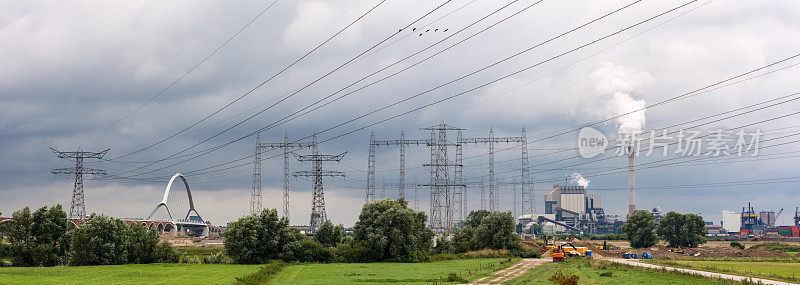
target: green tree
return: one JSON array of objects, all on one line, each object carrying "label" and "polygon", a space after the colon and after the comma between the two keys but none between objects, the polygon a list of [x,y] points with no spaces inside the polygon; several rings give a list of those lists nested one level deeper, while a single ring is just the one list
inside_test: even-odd
[{"label": "green tree", "polygon": [[434,234],[432,230],[425,227],[426,216],[425,212],[417,212],[407,207],[407,201],[401,198],[397,200],[386,199],[365,204],[354,227],[353,235],[354,249],[361,247],[367,247],[369,256],[356,257],[357,259],[366,261],[389,260],[408,260],[413,255],[417,255],[421,252],[429,252],[431,248]]},{"label": "green tree", "polygon": [[636,248],[643,248],[650,247],[656,244],[659,239],[653,231],[656,225],[653,215],[646,211],[640,210],[629,216],[624,225],[623,223],[622,229],[630,243],[631,247]]},{"label": "green tree", "polygon": [[436,240],[436,244],[433,249],[434,249],[434,252],[439,253],[450,253],[454,251],[453,245],[451,241],[444,235],[440,235]]},{"label": "green tree", "polygon": [[127,263],[131,249],[131,228],[121,220],[109,217],[104,215],[92,214],[88,220],[73,231],[72,240],[72,248],[70,260],[70,265],[103,265],[122,264]]},{"label": "green tree", "polygon": [[252,264],[265,263],[272,259],[278,259],[288,244],[303,239],[303,237],[297,229],[288,227],[289,221],[285,218],[279,218],[276,209],[264,209],[261,213],[245,216],[230,224],[225,233],[225,252],[237,263]]},{"label": "green tree", "polygon": [[667,242],[670,247],[696,247],[703,243],[707,242],[706,236],[707,232],[704,220],[699,215],[693,214],[682,214],[671,211],[665,217],[661,219],[657,231],[658,235]]},{"label": "green tree", "polygon": [[316,232],[313,239],[320,243],[326,247],[331,247],[336,246],[339,242],[341,238],[341,231],[339,227],[335,227],[328,219],[320,227],[320,229]]},{"label": "green tree", "polygon": [[34,254],[35,242],[32,232],[33,219],[29,207],[26,207],[12,213],[12,219],[3,223],[3,234],[7,239],[10,244],[11,260],[13,265],[18,266],[35,266]]},{"label": "green tree", "polygon": [[475,235],[475,228],[471,226],[467,225],[461,229],[456,231],[452,240],[453,247],[455,252],[461,253],[476,249],[475,248],[473,239]]},{"label": "green tree", "polygon": [[172,262],[177,262],[179,255],[167,240],[161,240],[157,232],[152,229],[148,230],[143,226],[134,222],[127,231],[129,238],[128,263],[139,263]]},{"label": "green tree", "polygon": [[517,249],[520,245],[520,240],[519,236],[515,234],[515,220],[510,211],[502,212],[491,212],[481,219],[479,226],[475,230],[474,240],[475,248],[480,249],[486,248],[499,250],[502,249]]},{"label": "green tree", "polygon": [[2,224],[2,232],[7,238],[10,245],[10,254],[12,262],[15,266],[53,266],[65,263],[66,250],[68,249],[66,236],[67,224],[66,214],[60,204],[49,208],[45,205],[31,214],[29,206],[17,211],[12,214],[12,219]]},{"label": "green tree", "polygon": [[282,255],[282,259],[287,262],[291,261],[310,262],[329,262],[333,260],[333,256],[330,249],[326,248],[323,244],[315,240],[301,240],[289,243]]},{"label": "green tree", "polygon": [[477,228],[479,227],[482,220],[491,213],[492,212],[490,212],[486,210],[474,210],[469,213],[465,222],[465,227],[469,226],[473,228]]}]

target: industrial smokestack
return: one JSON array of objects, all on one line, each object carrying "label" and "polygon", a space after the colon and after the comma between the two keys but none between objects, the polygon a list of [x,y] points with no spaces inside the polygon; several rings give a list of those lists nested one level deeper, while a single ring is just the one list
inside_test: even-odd
[{"label": "industrial smokestack", "polygon": [[629,154],[628,155],[628,163],[629,185],[629,210],[628,215],[632,215],[636,211],[635,200],[635,175],[634,160],[634,156],[633,147],[629,145],[628,150]]}]

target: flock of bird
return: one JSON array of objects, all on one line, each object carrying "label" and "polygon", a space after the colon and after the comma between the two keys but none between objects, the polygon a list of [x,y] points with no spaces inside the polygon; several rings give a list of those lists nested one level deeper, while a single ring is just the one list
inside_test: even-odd
[{"label": "flock of bird", "polygon": [[[419,34],[419,36],[422,36],[423,34],[431,31],[431,29],[428,29],[424,32]],[[439,28],[437,28],[432,31],[437,32],[439,31]],[[418,29],[416,28],[414,28],[413,27],[412,32],[414,32]],[[442,31],[445,32],[446,32],[450,29],[448,28],[447,28]],[[404,30],[402,29],[398,30],[400,31]]]}]

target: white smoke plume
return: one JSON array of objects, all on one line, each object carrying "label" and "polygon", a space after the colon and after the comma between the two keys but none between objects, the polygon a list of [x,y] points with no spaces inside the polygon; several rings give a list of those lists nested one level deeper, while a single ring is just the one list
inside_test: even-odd
[{"label": "white smoke plume", "polygon": [[603,65],[592,72],[590,76],[595,85],[595,91],[600,95],[600,99],[605,103],[605,107],[600,111],[600,117],[610,117],[628,113],[627,115],[617,118],[618,129],[618,133],[628,135],[641,133],[643,129],[646,119],[644,107],[647,105],[643,99],[634,99],[630,94],[634,89],[653,79],[648,73],[621,66],[611,63],[604,63]]},{"label": "white smoke plume", "polygon": [[584,189],[588,188],[590,181],[584,177],[579,173],[578,172],[574,172],[571,176],[571,181],[579,185],[580,186],[584,187]]}]

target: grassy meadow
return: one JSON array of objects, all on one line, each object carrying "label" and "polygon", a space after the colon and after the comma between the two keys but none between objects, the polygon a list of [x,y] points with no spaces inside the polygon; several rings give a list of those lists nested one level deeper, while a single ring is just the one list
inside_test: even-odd
[{"label": "grassy meadow", "polygon": [[126,265],[87,266],[73,267],[0,267],[0,284],[7,284],[186,284],[192,282],[201,281],[201,284],[231,284],[236,278],[250,274],[259,270],[264,265],[229,265],[207,264],[130,264]]},{"label": "grassy meadow", "polygon": [[[404,284],[424,284],[442,280],[446,284],[464,283],[477,278],[485,276],[516,263],[519,259],[488,258],[483,259],[476,259],[454,260],[419,263],[345,263],[319,264],[301,264],[287,266],[271,280],[270,284],[349,284],[353,283],[362,284],[393,283],[400,282]],[[463,280],[446,282],[449,273],[455,273]]]}]

